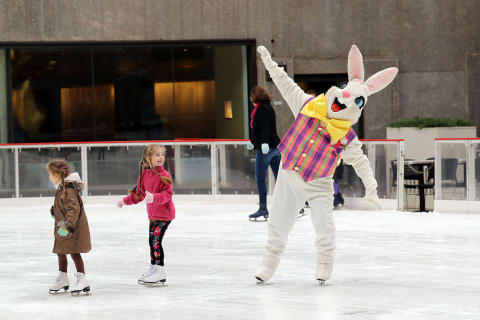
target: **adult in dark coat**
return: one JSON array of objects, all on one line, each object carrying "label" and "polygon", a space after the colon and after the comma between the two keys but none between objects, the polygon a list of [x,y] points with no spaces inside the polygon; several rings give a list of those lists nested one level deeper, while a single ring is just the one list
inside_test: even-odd
[{"label": "adult in dark coat", "polygon": [[256,149],[256,180],[258,189],[260,206],[258,211],[248,216],[252,220],[261,217],[268,218],[267,200],[266,179],[269,165],[270,166],[276,180],[281,159],[281,155],[277,148],[280,141],[277,133],[275,112],[270,103],[271,97],[263,87],[257,86],[251,89],[250,100],[254,106],[250,116],[250,141],[247,146],[248,150]]}]

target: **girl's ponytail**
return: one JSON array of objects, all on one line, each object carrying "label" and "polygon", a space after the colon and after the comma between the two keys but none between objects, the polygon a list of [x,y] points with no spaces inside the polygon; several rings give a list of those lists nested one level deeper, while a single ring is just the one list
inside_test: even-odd
[{"label": "girl's ponytail", "polygon": [[144,170],[143,160],[139,162],[139,178],[138,187],[137,185],[133,188],[128,190],[130,194],[135,194],[135,195],[138,201],[141,197],[142,181],[143,170]]},{"label": "girl's ponytail", "polygon": [[64,201],[66,192],[65,183],[65,178],[69,176],[70,174],[70,167],[67,161],[62,159],[57,159],[59,160],[54,160],[48,163],[47,166],[47,171],[59,176],[61,180],[62,189],[63,189],[61,197],[62,201],[63,199]]}]

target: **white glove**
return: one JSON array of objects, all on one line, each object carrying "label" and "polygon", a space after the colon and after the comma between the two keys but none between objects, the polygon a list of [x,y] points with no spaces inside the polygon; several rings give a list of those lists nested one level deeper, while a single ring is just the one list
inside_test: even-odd
[{"label": "white glove", "polygon": [[254,146],[250,141],[248,142],[246,148],[247,146],[247,150],[253,150],[254,148]]},{"label": "white glove", "polygon": [[122,198],[121,200],[118,201],[116,205],[118,206],[116,207],[122,208],[124,206],[124,202]]},{"label": "white glove", "polygon": [[259,46],[257,49],[257,51],[260,55],[263,62],[267,70],[269,70],[273,68],[278,66],[278,64],[274,61],[271,58],[271,56],[267,49],[263,46]]},{"label": "white glove", "polygon": [[367,190],[364,199],[370,202],[375,205],[376,208],[381,211],[385,209],[384,208],[378,197],[376,189],[369,189],[371,190]]},{"label": "white glove", "polygon": [[151,193],[147,191],[146,190],[145,201],[148,205],[148,203],[152,203],[154,200],[154,195]]},{"label": "white glove", "polygon": [[269,145],[267,143],[263,143],[261,146],[262,153],[266,155],[267,154],[269,153]]}]

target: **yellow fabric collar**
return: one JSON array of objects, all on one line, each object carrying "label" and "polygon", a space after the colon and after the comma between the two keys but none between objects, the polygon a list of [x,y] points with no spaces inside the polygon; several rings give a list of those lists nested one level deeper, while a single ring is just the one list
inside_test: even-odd
[{"label": "yellow fabric collar", "polygon": [[300,113],[310,117],[320,119],[326,126],[326,131],[330,134],[333,143],[337,143],[341,139],[347,134],[351,127],[351,121],[347,120],[331,119],[327,117],[327,103],[325,95],[321,94],[309,102],[305,105]]}]

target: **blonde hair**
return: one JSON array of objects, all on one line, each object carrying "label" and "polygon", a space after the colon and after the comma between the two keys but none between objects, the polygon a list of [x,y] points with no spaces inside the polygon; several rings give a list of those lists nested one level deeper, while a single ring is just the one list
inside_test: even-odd
[{"label": "blonde hair", "polygon": [[129,190],[129,194],[136,194],[137,199],[141,199],[140,191],[142,188],[142,179],[143,171],[147,169],[151,170],[159,176],[163,183],[172,184],[172,180],[168,177],[160,175],[160,174],[153,166],[151,162],[151,158],[157,149],[161,149],[164,153],[166,150],[165,146],[157,144],[150,144],[145,147],[142,153],[142,159],[139,163],[139,184],[137,190],[137,186]]},{"label": "blonde hair", "polygon": [[65,199],[65,179],[70,173],[70,167],[67,161],[63,159],[57,159],[49,162],[46,166],[46,168],[49,173],[57,176],[60,177],[63,191],[62,194],[61,199]]}]

